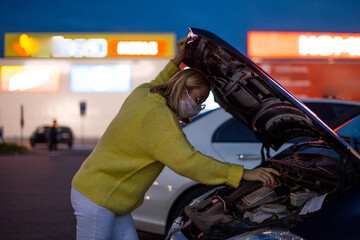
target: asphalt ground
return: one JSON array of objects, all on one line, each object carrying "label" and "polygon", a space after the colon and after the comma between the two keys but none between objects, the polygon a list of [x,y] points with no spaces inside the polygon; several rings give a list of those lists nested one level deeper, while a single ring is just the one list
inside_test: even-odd
[{"label": "asphalt ground", "polygon": [[[64,146],[59,146],[58,156],[50,156],[48,151],[45,145],[40,145],[24,154],[10,155],[0,155],[0,239],[3,240],[41,240],[45,239],[58,240],[75,240],[76,232],[76,221],[70,201],[70,194],[71,180],[81,164],[91,152],[92,146],[75,146],[71,151]],[[152,234],[138,231],[140,240],[157,240],[164,239],[163,235]]]}]

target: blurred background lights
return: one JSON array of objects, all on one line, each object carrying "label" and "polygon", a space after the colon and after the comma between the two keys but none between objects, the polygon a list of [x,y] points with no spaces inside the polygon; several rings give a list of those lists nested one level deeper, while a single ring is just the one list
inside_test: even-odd
[{"label": "blurred background lights", "polygon": [[101,38],[97,38],[95,39],[88,39],[87,42],[86,50],[85,55],[87,57],[100,57],[102,58],[107,56],[107,47],[108,43],[106,39]]},{"label": "blurred background lights", "polygon": [[23,72],[16,74],[12,77],[10,78],[9,82],[9,86],[8,90],[11,91],[21,90],[21,91],[36,87],[42,85],[46,82],[50,80],[50,76],[51,68],[47,67],[43,68],[26,70]]},{"label": "blurred background lights", "polygon": [[37,49],[37,45],[35,40],[31,38],[26,34],[21,34],[19,40],[19,44],[22,49],[26,52],[27,56],[35,53]]},{"label": "blurred background lights", "polygon": [[92,89],[96,92],[104,92],[110,90],[111,88],[114,84],[115,78],[114,80],[115,75],[110,68],[103,66],[97,66],[99,67],[95,67],[88,72],[86,77],[88,82]]},{"label": "blurred background lights", "polygon": [[59,77],[60,70],[58,66],[42,66],[39,65],[35,66],[1,66],[1,90],[9,92],[54,92],[58,91]]},{"label": "blurred background lights", "polygon": [[87,39],[79,38],[72,39],[68,38],[64,38],[63,36],[53,36],[51,39],[51,52],[53,57],[74,57],[78,58],[87,57],[98,58],[102,58],[107,56],[107,40],[102,38],[91,38]]},{"label": "blurred background lights", "polygon": [[70,78],[70,87],[72,92],[130,92],[131,88],[131,66],[126,64],[122,64],[118,65],[74,65],[71,67]]},{"label": "blurred background lights", "polygon": [[360,37],[349,37],[345,39],[340,36],[331,37],[326,35],[318,36],[310,36],[308,37],[303,35],[299,37],[299,53],[302,55],[308,55],[306,54],[314,55],[329,56],[334,54],[338,56],[342,53],[346,53],[352,56],[360,56]]},{"label": "blurred background lights", "polygon": [[158,52],[158,43],[154,41],[147,42],[143,41],[119,41],[117,47],[117,53],[120,55],[156,55]]}]

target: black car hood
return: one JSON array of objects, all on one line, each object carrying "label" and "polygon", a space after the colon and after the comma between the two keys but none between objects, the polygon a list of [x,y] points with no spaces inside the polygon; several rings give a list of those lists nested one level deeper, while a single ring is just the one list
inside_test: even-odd
[{"label": "black car hood", "polygon": [[324,139],[335,148],[349,153],[359,159],[360,157],[358,153],[315,115],[311,110],[283,87],[268,74],[243,54],[214,34],[205,30],[194,28],[190,28],[189,38],[186,48],[186,52],[183,62],[188,66],[200,70],[209,78],[213,85],[213,92],[216,102],[227,111],[253,131],[258,140],[262,142],[265,147],[270,147],[276,150],[285,142],[298,137],[313,137],[317,139]]}]

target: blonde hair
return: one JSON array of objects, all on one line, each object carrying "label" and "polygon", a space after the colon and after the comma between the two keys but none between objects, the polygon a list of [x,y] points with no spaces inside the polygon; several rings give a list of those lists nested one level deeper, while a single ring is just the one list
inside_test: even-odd
[{"label": "blonde hair", "polygon": [[[185,87],[191,92],[192,89],[199,88],[205,85],[207,85],[210,90],[211,88],[210,83],[205,75],[199,71],[195,69],[185,69],[175,74],[168,82],[158,85],[151,87],[150,92],[153,93],[157,93],[163,96],[166,100],[168,105],[174,113],[178,115],[178,107],[179,99]],[[189,119],[180,119],[185,122],[189,122]]]}]

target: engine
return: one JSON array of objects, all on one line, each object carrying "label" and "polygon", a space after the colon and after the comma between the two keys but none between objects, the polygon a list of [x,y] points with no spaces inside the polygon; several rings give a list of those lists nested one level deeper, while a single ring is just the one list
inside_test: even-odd
[{"label": "engine", "polygon": [[255,229],[266,227],[277,227],[290,228],[309,215],[311,211],[306,205],[309,199],[313,199],[317,198],[325,204],[335,196],[338,189],[338,177],[336,173],[337,163],[336,159],[330,154],[315,154],[294,152],[287,157],[275,159],[267,159],[266,166],[271,167],[277,170],[281,173],[281,177],[276,177],[276,184],[273,186],[265,186],[260,182],[243,181],[237,189],[227,187],[218,189],[210,196],[196,204],[186,207],[184,210],[182,233],[189,239],[224,239]]}]

